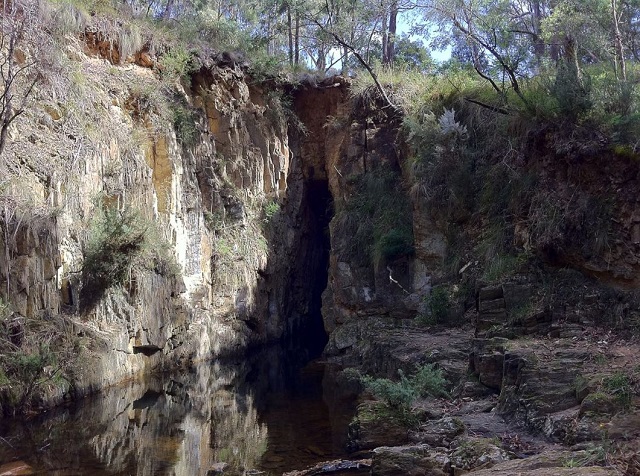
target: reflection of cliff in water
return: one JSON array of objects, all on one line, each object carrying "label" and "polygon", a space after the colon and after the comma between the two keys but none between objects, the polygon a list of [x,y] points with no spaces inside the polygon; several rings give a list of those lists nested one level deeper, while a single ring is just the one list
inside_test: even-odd
[{"label": "reflection of cliff in water", "polygon": [[283,359],[278,349],[271,349],[243,362],[203,364],[177,375],[153,377],[121,387],[109,389],[75,408],[61,409],[28,422],[1,422],[0,463],[20,459],[41,473],[55,475],[204,475],[217,464],[226,462],[225,474],[242,474],[251,469],[271,470],[275,474],[342,454],[347,422],[351,414],[339,399],[329,406],[322,400],[322,388],[331,374],[322,366],[312,365],[301,372]]}]

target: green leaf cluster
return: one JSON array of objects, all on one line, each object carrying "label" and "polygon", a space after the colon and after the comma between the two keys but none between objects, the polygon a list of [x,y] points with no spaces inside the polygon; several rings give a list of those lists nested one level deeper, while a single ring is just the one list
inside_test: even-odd
[{"label": "green leaf cluster", "polygon": [[395,381],[385,378],[374,378],[370,376],[363,376],[361,380],[366,390],[387,404],[391,408],[404,412],[409,412],[412,404],[419,398],[430,397],[441,397],[448,398],[449,395],[446,389],[448,383],[443,374],[441,369],[437,369],[433,364],[427,364],[418,368],[410,377],[406,377],[402,371],[399,371],[399,381]]}]

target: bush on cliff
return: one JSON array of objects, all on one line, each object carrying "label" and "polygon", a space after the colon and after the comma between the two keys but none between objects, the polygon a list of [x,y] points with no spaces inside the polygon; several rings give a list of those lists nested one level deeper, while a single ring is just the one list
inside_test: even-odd
[{"label": "bush on cliff", "polygon": [[348,201],[339,206],[337,212],[337,221],[344,229],[345,235],[353,238],[335,251],[339,254],[344,254],[346,261],[353,260],[362,265],[372,265],[377,268],[386,263],[402,257],[411,255],[414,251],[411,202],[402,184],[402,177],[399,171],[385,165],[360,175],[353,180],[353,193]]},{"label": "bush on cliff", "polygon": [[418,324],[423,325],[429,325],[442,324],[448,321],[450,314],[450,309],[452,304],[450,294],[448,288],[444,286],[439,286],[431,289],[431,292],[423,300],[424,310],[418,314],[417,319]]},{"label": "bush on cliff", "polygon": [[169,245],[162,236],[159,229],[142,217],[138,211],[126,206],[122,211],[112,206],[101,205],[90,225],[82,272],[82,285],[80,305],[82,311],[87,311],[94,307],[108,289],[118,285],[122,285],[131,280],[135,271],[148,270],[163,276],[172,278],[178,276],[180,271]]}]

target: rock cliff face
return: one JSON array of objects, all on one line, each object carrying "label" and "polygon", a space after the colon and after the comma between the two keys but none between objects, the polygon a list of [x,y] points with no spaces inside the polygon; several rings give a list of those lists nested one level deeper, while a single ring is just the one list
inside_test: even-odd
[{"label": "rock cliff face", "polygon": [[325,329],[331,337],[325,352],[330,355],[346,354],[358,342],[362,343],[371,319],[413,319],[433,279],[440,276],[446,249],[443,234],[429,222],[428,217],[410,195],[412,170],[401,126],[401,119],[392,115],[371,96],[349,97],[338,90],[320,88],[299,90],[294,103],[296,113],[311,133],[303,142],[302,154],[307,175],[328,186],[334,205],[330,227],[331,253],[329,259],[329,280],[322,299],[322,314]]},{"label": "rock cliff face", "polygon": [[[324,161],[312,142],[318,138],[304,132],[304,123],[288,120],[283,90],[254,81],[234,61],[200,60],[198,68],[189,78],[160,79],[148,50],[122,58],[112,54],[117,45],[97,49],[94,35],[85,35],[71,44],[45,81],[38,82],[25,113],[13,123],[1,165],[0,201],[2,212],[0,267],[4,329],[18,352],[37,357],[48,370],[66,379],[44,389],[49,404],[71,394],[82,395],[151,369],[243,351],[252,346],[284,338],[294,341],[308,338],[321,347],[326,343],[319,313],[321,293],[325,286],[329,244],[326,228],[332,212]],[[308,113],[319,125],[345,94],[344,80],[330,81],[304,89],[312,96],[317,91],[333,91],[328,110]],[[114,254],[125,260],[125,278],[112,286],[113,276],[95,269],[118,269]],[[29,58],[45,53],[35,50],[24,52]]]}]

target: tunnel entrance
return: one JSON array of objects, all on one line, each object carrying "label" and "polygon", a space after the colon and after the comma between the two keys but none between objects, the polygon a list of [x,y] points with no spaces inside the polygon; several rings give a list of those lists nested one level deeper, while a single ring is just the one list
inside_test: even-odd
[{"label": "tunnel entrance", "polygon": [[329,224],[333,216],[333,200],[329,188],[327,180],[310,179],[304,182],[304,192],[303,233],[301,240],[299,252],[304,255],[299,262],[301,267],[295,279],[301,280],[307,291],[307,307],[306,312],[302,313],[300,325],[294,337],[297,346],[301,346],[306,349],[310,358],[319,357],[328,341],[328,336],[324,328],[322,313],[322,295],[328,284],[329,261],[331,248],[329,228]]}]

